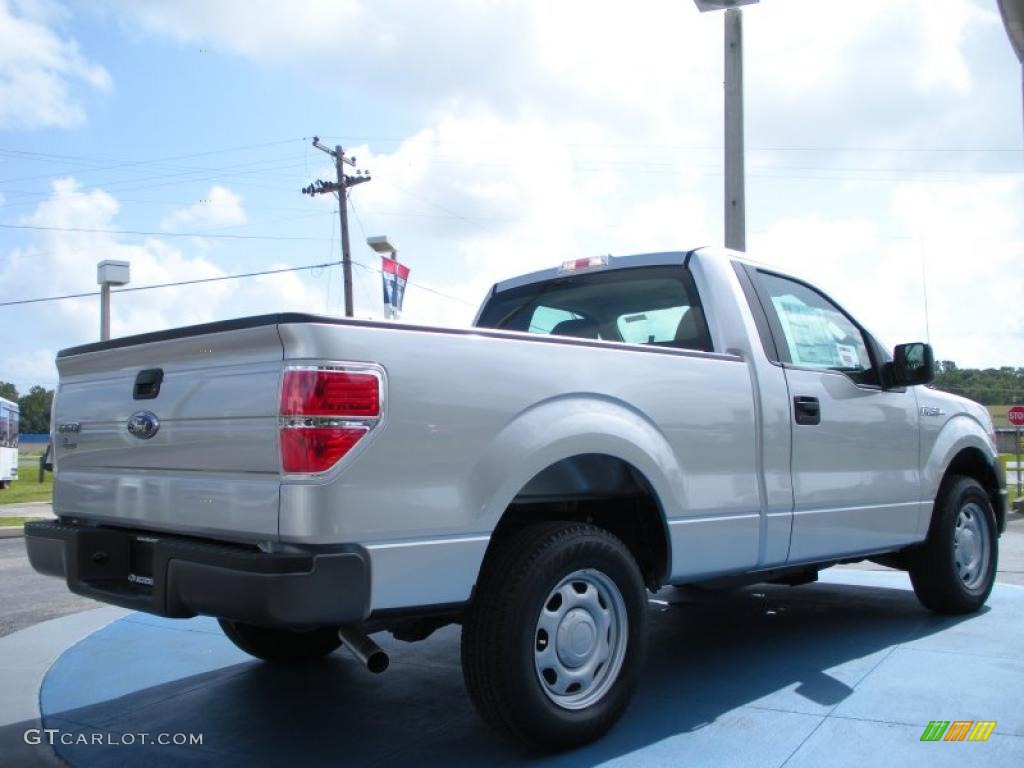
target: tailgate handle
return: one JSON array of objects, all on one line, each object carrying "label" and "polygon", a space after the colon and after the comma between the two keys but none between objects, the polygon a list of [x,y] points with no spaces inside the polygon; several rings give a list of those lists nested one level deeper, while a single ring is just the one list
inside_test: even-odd
[{"label": "tailgate handle", "polygon": [[136,376],[133,393],[133,400],[155,399],[158,395],[163,378],[163,369],[147,369],[139,372]]}]

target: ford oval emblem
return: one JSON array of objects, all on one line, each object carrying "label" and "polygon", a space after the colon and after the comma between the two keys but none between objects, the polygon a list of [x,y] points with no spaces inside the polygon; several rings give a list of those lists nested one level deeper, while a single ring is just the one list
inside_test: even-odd
[{"label": "ford oval emblem", "polygon": [[133,414],[129,419],[127,425],[128,432],[139,439],[150,439],[159,431],[159,421],[156,415],[149,411],[140,411]]}]

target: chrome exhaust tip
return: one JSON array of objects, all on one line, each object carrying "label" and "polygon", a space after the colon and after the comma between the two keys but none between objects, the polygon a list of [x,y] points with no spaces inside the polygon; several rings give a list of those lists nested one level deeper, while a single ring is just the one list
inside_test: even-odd
[{"label": "chrome exhaust tip", "polygon": [[388,668],[390,661],[388,654],[379,647],[360,627],[353,625],[343,625],[338,628],[338,637],[349,650],[371,673],[378,674],[382,673]]}]

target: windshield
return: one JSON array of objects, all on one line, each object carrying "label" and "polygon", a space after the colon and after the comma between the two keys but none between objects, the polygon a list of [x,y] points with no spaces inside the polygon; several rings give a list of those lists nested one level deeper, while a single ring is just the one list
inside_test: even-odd
[{"label": "windshield", "polygon": [[477,323],[478,327],[519,331],[531,333],[711,351],[712,347],[703,310],[690,272],[681,266],[658,266],[592,272],[556,278],[552,280],[511,289],[497,294],[487,303]]}]

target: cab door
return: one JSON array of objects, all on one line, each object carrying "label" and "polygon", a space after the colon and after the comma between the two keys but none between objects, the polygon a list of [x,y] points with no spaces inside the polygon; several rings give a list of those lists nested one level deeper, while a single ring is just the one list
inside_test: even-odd
[{"label": "cab door", "polygon": [[775,341],[788,390],[791,419],[794,510],[789,562],[795,563],[884,550],[915,541],[920,504],[919,431],[916,395],[912,389],[882,389],[878,347],[851,316],[820,291],[806,283],[770,271],[750,268]]}]

